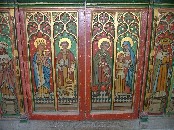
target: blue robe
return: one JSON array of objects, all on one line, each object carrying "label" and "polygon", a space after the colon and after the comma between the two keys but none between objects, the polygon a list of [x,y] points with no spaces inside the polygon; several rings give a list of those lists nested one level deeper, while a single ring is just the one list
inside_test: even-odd
[{"label": "blue robe", "polygon": [[124,41],[123,43],[124,47],[126,45],[128,45],[128,49],[130,54],[131,59],[131,63],[128,69],[128,71],[126,75],[126,86],[130,87],[131,92],[132,91],[134,83],[134,81],[132,80],[134,80],[135,66],[136,61],[134,52],[129,41]]},{"label": "blue robe", "polygon": [[[50,67],[43,65],[42,65],[41,69],[42,67],[41,73],[39,73],[38,67],[39,67],[37,63],[37,51],[34,55],[33,60],[34,75],[34,80],[37,88],[43,86],[49,89],[50,89],[50,74],[51,72]],[[51,60],[49,59],[47,59],[47,61],[51,66]],[[41,76],[38,75],[40,74]]]}]

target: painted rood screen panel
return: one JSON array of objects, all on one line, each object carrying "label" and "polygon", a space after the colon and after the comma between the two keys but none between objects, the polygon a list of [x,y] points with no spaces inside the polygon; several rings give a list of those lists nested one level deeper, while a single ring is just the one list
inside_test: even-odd
[{"label": "painted rood screen panel", "polygon": [[135,80],[136,70],[137,49],[139,44],[140,28],[140,12],[94,12],[92,16],[92,40],[91,38],[92,46],[92,51],[91,49],[92,57],[92,75],[91,102],[92,106],[91,107],[92,111],[110,110],[114,110],[122,112],[132,112],[134,100],[133,98],[136,90],[134,83]]},{"label": "painted rood screen panel", "polygon": [[174,54],[173,56],[174,50],[174,10],[156,9],[154,11],[154,15],[153,28],[154,28],[153,32],[153,36],[151,42],[151,47],[149,59],[149,65],[147,79],[147,83],[145,100],[144,105],[144,110],[150,114],[162,114],[166,112],[173,113],[174,111],[174,76],[173,72]]},{"label": "painted rood screen panel", "polygon": [[6,10],[0,11],[0,114],[2,114],[2,116],[10,116],[15,115],[24,114],[24,104],[23,91],[21,81],[20,64],[18,51],[17,44],[15,40],[15,26],[14,15],[14,11],[15,10],[11,9],[10,10]]},{"label": "painted rood screen panel", "polygon": [[69,111],[73,110],[77,111],[79,107],[78,104],[78,83],[77,79],[78,61],[77,56],[78,58],[78,14],[76,11],[72,12],[49,12],[51,11],[45,12],[33,12],[28,11],[25,15],[26,15],[26,20],[27,40],[29,48],[28,52],[30,64],[30,76],[32,87],[33,101],[33,105],[34,111]]}]

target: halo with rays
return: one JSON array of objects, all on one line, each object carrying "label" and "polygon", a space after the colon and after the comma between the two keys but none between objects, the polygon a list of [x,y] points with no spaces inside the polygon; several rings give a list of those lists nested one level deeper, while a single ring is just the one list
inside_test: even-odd
[{"label": "halo with rays", "polygon": [[61,50],[62,48],[61,43],[64,42],[68,42],[69,43],[67,49],[70,49],[71,47],[71,40],[68,38],[61,38],[59,42],[59,46]]}]

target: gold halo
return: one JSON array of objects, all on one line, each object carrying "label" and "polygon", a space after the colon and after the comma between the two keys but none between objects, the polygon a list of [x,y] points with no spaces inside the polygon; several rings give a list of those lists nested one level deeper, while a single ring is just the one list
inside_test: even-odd
[{"label": "gold halo", "polygon": [[124,41],[129,41],[132,47],[133,45],[133,43],[132,38],[128,37],[126,37],[122,39],[121,44],[121,48],[122,46]]},{"label": "gold halo", "polygon": [[160,40],[160,44],[163,45],[169,45],[171,42],[170,38],[164,38]]},{"label": "gold halo", "polygon": [[107,42],[108,42],[111,47],[111,43],[110,40],[106,38],[103,38],[99,40],[98,44],[98,48],[101,49],[100,47],[102,42],[106,41]]},{"label": "gold halo", "polygon": [[34,46],[37,48],[38,45],[42,43],[46,44],[46,40],[43,38],[37,38],[34,42]]},{"label": "gold halo", "polygon": [[68,49],[72,48],[71,47],[71,40],[68,38],[61,38],[59,42],[59,48],[62,49],[61,43],[64,42],[68,42],[69,44],[67,48]]}]

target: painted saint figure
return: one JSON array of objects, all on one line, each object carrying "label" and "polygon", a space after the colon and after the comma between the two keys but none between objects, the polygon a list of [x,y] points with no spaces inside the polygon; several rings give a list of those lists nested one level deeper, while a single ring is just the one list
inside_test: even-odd
[{"label": "painted saint figure", "polygon": [[58,74],[57,78],[58,80],[58,85],[59,89],[61,89],[63,95],[71,97],[75,96],[74,95],[74,88],[76,84],[75,73],[75,58],[72,52],[70,51],[71,43],[70,39],[66,38],[62,38],[59,43],[59,47],[61,48],[60,52],[57,54],[57,58],[56,61],[57,65],[56,66]]},{"label": "painted saint figure", "polygon": [[171,76],[171,65],[170,61],[172,60],[171,56],[168,50],[168,46],[170,45],[170,41],[172,41],[168,38],[165,38],[160,40],[160,44],[162,48],[159,52],[157,52],[155,60],[153,75],[152,85],[153,87],[153,92],[163,92],[165,93],[168,89],[169,83],[168,83],[169,81],[168,80]]},{"label": "painted saint figure", "polygon": [[[18,111],[17,98],[15,90],[15,83],[14,78],[15,80],[14,76],[13,61],[10,57],[8,51],[7,51],[9,47],[7,43],[3,42],[0,42],[0,92],[1,92],[3,97],[3,101],[6,102],[9,100],[13,100],[14,101],[14,105],[15,109],[14,108],[15,113],[16,113],[20,112]],[[7,113],[5,112],[8,111],[8,107],[4,105],[8,105],[5,103],[1,103],[1,106],[3,113]],[[10,112],[12,112],[11,109]],[[4,96],[6,95],[7,97]],[[0,97],[1,98],[2,100],[2,97]]]},{"label": "painted saint figure", "polygon": [[170,52],[169,53],[171,41],[169,38],[164,38],[159,41],[159,45],[157,47],[158,50],[154,54],[154,62],[152,70],[152,80],[151,84],[152,88],[150,90],[152,90],[152,92],[150,91],[146,95],[146,104],[147,108],[150,113],[158,113],[162,114],[164,111],[164,109],[166,106],[167,97],[168,93],[166,93],[169,89],[171,81],[171,76],[172,62],[172,58]]},{"label": "painted saint figure", "polygon": [[[93,67],[94,65],[93,72],[93,86],[97,86],[98,88],[97,94],[96,96],[100,95],[101,87],[103,86],[108,90],[111,84],[111,80],[112,72],[111,67],[112,69],[112,62],[111,57],[108,51],[109,48],[111,43],[110,44],[110,40],[106,38],[103,38],[99,40],[98,45],[99,49],[95,55],[93,61]],[[109,94],[109,93],[110,92],[106,93]]]},{"label": "painted saint figure", "polygon": [[15,86],[14,81],[14,74],[12,66],[13,66],[12,60],[9,56],[7,51],[8,47],[8,44],[4,42],[1,42],[0,45],[0,85],[2,89],[2,94],[4,91],[4,95],[5,93],[8,94],[8,90],[7,91],[4,89],[8,88],[7,89],[11,90],[12,93],[14,93],[14,84]]},{"label": "painted saint figure", "polygon": [[127,70],[125,71],[126,73],[126,81],[125,86],[126,84],[125,89],[127,90],[124,90],[128,93],[132,92],[133,88],[133,86],[134,80],[133,82],[135,70],[135,65],[136,61],[134,52],[131,46],[130,41],[124,41],[122,45],[125,59],[125,66]]},{"label": "painted saint figure", "polygon": [[40,96],[42,96],[46,94],[49,94],[50,88],[50,80],[51,66],[51,62],[50,55],[49,51],[46,51],[45,53],[45,48],[46,40],[42,38],[37,38],[34,44],[37,49],[37,50],[34,55],[33,57],[32,64],[33,62],[34,74],[34,79],[36,86],[38,92]]}]

